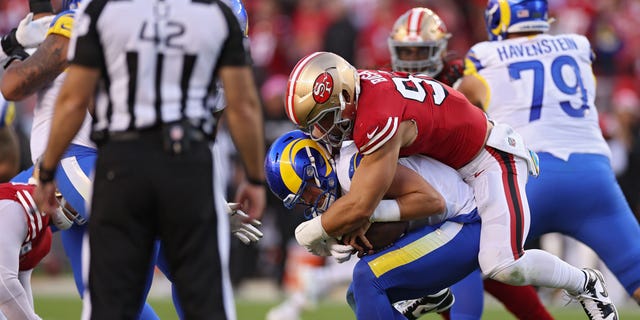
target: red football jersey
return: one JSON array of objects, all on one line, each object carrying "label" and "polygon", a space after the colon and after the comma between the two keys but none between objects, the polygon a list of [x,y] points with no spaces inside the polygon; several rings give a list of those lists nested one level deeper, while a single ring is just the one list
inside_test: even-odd
[{"label": "red football jersey", "polygon": [[50,250],[51,244],[51,231],[49,227],[50,217],[44,213],[40,213],[32,196],[35,186],[22,184],[4,183],[0,185],[0,200],[11,200],[21,204],[24,209],[25,219],[27,226],[27,232],[20,253],[20,262],[19,269],[20,271],[32,269],[47,255]]},{"label": "red football jersey", "polygon": [[487,119],[483,111],[471,104],[461,93],[426,76],[406,73],[366,70],[359,70],[361,88],[353,130],[353,138],[360,152],[366,155],[375,151],[395,135],[400,122],[410,120],[415,121],[419,133],[413,144],[400,150],[400,156],[419,154],[427,155],[457,169],[470,162],[483,146],[487,128]]}]

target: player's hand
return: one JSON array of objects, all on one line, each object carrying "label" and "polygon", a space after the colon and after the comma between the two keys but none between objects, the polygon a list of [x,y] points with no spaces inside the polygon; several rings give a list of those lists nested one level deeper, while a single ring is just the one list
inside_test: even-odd
[{"label": "player's hand", "polygon": [[53,214],[59,205],[55,197],[56,185],[52,182],[43,184],[39,184],[36,188],[34,192],[34,199],[39,210],[47,214]]},{"label": "player's hand", "polygon": [[351,256],[356,250],[352,247],[353,246],[340,244],[337,239],[333,238],[326,239],[326,243],[329,249],[330,253],[338,263],[342,263],[350,260]]},{"label": "player's hand", "polygon": [[241,204],[244,211],[249,215],[244,221],[246,223],[250,223],[251,219],[260,220],[266,205],[266,193],[265,186],[250,184],[245,182],[240,184],[236,193],[235,202]]},{"label": "player's hand", "polygon": [[464,72],[464,61],[460,58],[454,55],[449,55],[442,60],[444,65],[442,70],[435,79],[449,86],[453,86],[455,82],[459,80],[463,76]]},{"label": "player's hand", "polygon": [[[251,219],[246,213],[241,210],[240,204],[236,203],[227,203],[226,206],[227,212],[230,217],[231,232],[241,241],[246,245],[259,241],[263,236],[263,234],[257,227],[261,226],[261,222],[255,219]],[[243,222],[246,220],[250,221],[247,223]]]},{"label": "player's hand", "polygon": [[373,254],[373,246],[365,235],[372,223],[368,222],[357,229],[343,236],[342,240],[344,244],[352,246],[358,253],[358,257],[361,257],[367,254]]},{"label": "player's hand", "polygon": [[35,20],[33,20],[34,13],[29,13],[26,17],[21,20],[16,31],[16,38],[19,44],[26,48],[32,48],[36,47],[46,39],[46,34],[50,24],[54,17],[52,14]]}]

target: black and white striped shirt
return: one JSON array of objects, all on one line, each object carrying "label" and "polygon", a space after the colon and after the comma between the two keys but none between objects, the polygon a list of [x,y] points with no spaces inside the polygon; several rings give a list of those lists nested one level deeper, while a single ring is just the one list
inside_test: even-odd
[{"label": "black and white striped shirt", "polygon": [[73,64],[102,69],[102,80],[97,96],[93,130],[98,131],[120,132],[148,128],[164,123],[188,119],[198,126],[213,121],[212,106],[206,102],[215,86],[216,71],[222,66],[245,66],[251,63],[248,47],[235,17],[228,7],[214,0],[93,0],[83,4],[77,13],[69,49],[69,60]]}]

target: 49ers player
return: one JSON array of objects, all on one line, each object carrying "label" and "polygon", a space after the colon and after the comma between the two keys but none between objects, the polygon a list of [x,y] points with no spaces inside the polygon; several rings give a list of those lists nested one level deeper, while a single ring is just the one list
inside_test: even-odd
[{"label": "49ers player", "polygon": [[[409,10],[397,19],[390,34],[388,41],[393,71],[398,71],[425,74],[449,86],[455,87],[463,76],[464,66],[463,60],[456,55],[447,51],[447,47],[451,34],[447,32],[446,25],[436,13],[427,8],[417,7]],[[478,296],[483,294],[483,288],[501,302],[519,319],[529,319],[548,320],[553,319],[540,300],[536,290],[531,286],[511,286],[488,278],[483,281],[479,272],[475,272],[451,287],[453,294],[466,298],[457,300],[451,309],[442,314],[446,318],[458,318],[462,316],[472,316],[480,317],[483,309],[483,298],[473,298],[474,294]]]},{"label": "49ers player", "polygon": [[[484,276],[513,285],[532,285],[560,288],[583,295],[583,299],[592,299],[587,292],[588,272],[572,266],[549,253],[541,250],[524,250],[523,246],[529,227],[529,208],[524,190],[529,174],[538,175],[537,156],[526,148],[522,138],[509,126],[490,122],[484,113],[473,105],[460,93],[425,75],[368,70],[358,71],[340,56],[325,52],[316,52],[300,60],[290,75],[285,103],[286,112],[291,121],[303,128],[314,129],[322,134],[315,138],[337,147],[346,139],[352,138],[363,157],[360,167],[353,177],[351,192],[338,200],[324,214],[300,225],[296,230],[296,238],[301,245],[312,248],[329,236],[336,236],[366,228],[372,213],[391,184],[399,157],[416,154],[427,155],[454,168],[473,189],[482,222],[478,260]],[[371,246],[362,234],[348,243],[366,253]],[[398,210],[402,203],[396,202],[386,210]],[[333,86],[321,86],[329,76]],[[368,248],[359,246],[356,239],[361,239]]]},{"label": "49ers player", "polygon": [[4,183],[0,186],[0,212],[2,216],[2,223],[0,223],[0,311],[9,319],[39,319],[34,310],[30,279],[33,268],[48,254],[51,246],[51,230],[49,226],[50,222],[60,229],[67,229],[73,224],[61,207],[51,216],[41,213],[37,208],[32,195],[36,185]]}]

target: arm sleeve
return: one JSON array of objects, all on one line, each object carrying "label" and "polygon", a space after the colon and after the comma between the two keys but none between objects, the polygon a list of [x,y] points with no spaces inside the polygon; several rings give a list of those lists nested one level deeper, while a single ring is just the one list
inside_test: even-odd
[{"label": "arm sleeve", "polygon": [[74,12],[72,11],[65,11],[58,14],[52,21],[47,32],[47,36],[51,34],[61,35],[67,38],[71,38],[71,31],[73,26],[73,22]]},{"label": "arm sleeve", "polygon": [[34,309],[31,303],[32,299],[20,282],[19,275],[19,258],[21,249],[27,230],[24,211],[21,205],[13,201],[7,200],[0,200],[0,212],[2,216],[2,223],[0,223],[0,309],[5,316],[9,319],[40,319],[35,313]]}]

